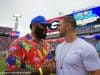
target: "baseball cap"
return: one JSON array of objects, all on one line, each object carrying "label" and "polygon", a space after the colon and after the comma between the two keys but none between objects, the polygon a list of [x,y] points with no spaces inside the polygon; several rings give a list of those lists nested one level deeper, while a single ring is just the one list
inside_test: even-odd
[{"label": "baseball cap", "polygon": [[34,17],[31,21],[31,25],[33,23],[39,23],[43,25],[49,25],[49,24],[45,17],[43,16],[38,16]]}]

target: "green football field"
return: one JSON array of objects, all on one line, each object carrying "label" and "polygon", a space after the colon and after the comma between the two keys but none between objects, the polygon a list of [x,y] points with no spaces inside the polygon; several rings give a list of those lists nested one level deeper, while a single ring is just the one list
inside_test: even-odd
[{"label": "green football field", "polygon": [[1,59],[0,62],[0,72],[4,72],[5,70],[5,60]]},{"label": "green football field", "polygon": [[2,60],[0,57],[0,75],[4,75],[5,67],[5,59],[3,58]]}]

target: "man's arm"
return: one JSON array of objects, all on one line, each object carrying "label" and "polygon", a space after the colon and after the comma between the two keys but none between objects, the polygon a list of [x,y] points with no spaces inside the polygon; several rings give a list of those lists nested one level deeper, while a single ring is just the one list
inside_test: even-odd
[{"label": "man's arm", "polygon": [[92,71],[91,70],[90,75],[100,75],[100,68],[99,70]]},{"label": "man's arm", "polygon": [[88,45],[86,46],[85,46],[83,51],[82,52],[82,58],[83,64],[85,68],[89,73],[89,75],[100,75],[100,57],[99,59],[98,54],[95,48],[96,47],[91,46],[93,45]]},{"label": "man's arm", "polygon": [[49,68],[47,69],[52,73],[55,73],[56,71],[56,64],[55,59],[50,59],[52,60],[47,61],[44,63],[42,65],[44,69],[44,71],[47,70],[46,68]]}]

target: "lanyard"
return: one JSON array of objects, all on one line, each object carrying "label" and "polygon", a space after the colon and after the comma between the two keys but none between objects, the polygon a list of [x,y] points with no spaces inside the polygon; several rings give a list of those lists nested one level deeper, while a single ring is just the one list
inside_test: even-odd
[{"label": "lanyard", "polygon": [[[63,63],[64,63],[64,61],[67,54],[68,54],[68,51],[71,49],[72,46],[72,44],[69,47],[66,47],[64,49],[60,51],[60,53],[61,55],[60,55],[60,69],[62,69],[63,68]],[[61,51],[66,50],[65,52],[61,52]],[[65,43],[63,44],[62,49],[65,44]],[[64,54],[61,53],[64,53]],[[64,55],[62,56],[62,55]],[[63,59],[61,60],[61,59]],[[62,57],[62,58],[61,58]]]}]

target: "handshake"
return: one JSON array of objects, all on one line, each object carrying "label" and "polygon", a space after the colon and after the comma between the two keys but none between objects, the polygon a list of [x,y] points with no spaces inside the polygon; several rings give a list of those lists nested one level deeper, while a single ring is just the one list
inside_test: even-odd
[{"label": "handshake", "polygon": [[41,68],[42,66],[43,75],[50,75],[51,73],[55,73],[55,69],[56,67],[55,66],[56,64],[54,59],[50,59],[52,60],[45,61],[42,65]]},{"label": "handshake", "polygon": [[41,70],[43,74],[40,74],[40,73],[39,69],[35,68],[31,69],[27,71],[26,69],[19,69],[21,68],[14,70],[16,71],[11,72],[7,72],[3,75],[50,75],[51,73],[55,73],[56,71],[55,72],[55,67],[56,63],[55,63],[54,59],[50,59],[52,60],[48,60],[44,62],[41,66]]}]

